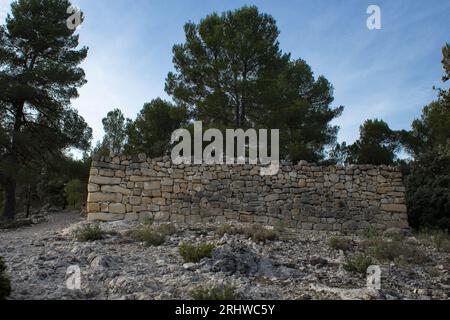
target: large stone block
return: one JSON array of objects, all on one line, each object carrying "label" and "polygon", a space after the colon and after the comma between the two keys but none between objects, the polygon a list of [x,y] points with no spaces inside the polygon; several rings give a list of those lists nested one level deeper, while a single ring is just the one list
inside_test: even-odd
[{"label": "large stone block", "polygon": [[116,185],[112,186],[105,185],[101,187],[101,191],[104,193],[120,193],[124,195],[131,195],[132,191],[130,189]]},{"label": "large stone block", "polygon": [[407,212],[407,208],[405,204],[383,204],[382,203],[381,208],[382,211],[391,212],[405,213]]},{"label": "large stone block", "polygon": [[93,184],[106,185],[115,185],[120,184],[122,179],[117,177],[111,177],[95,176],[91,176],[89,180],[89,183]]},{"label": "large stone block", "polygon": [[113,203],[109,205],[109,212],[113,214],[125,214],[126,212],[126,206],[124,204],[118,203]]},{"label": "large stone block", "polygon": [[87,202],[121,202],[122,200],[122,196],[121,194],[109,193],[93,192],[95,193],[89,193],[88,196]]},{"label": "large stone block", "polygon": [[120,214],[100,213],[88,213],[88,221],[95,221],[110,222],[114,221],[123,220],[124,218],[124,214]]}]

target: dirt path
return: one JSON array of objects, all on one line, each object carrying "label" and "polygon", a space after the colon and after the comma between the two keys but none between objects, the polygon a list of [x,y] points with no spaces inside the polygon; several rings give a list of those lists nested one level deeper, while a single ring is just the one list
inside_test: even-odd
[{"label": "dirt path", "polygon": [[9,238],[31,238],[40,234],[51,231],[58,231],[67,227],[74,223],[84,220],[77,211],[64,211],[59,213],[51,214],[48,217],[48,221],[40,223],[35,225],[24,227],[17,229],[4,230],[0,230],[0,239],[1,243],[5,243],[3,241]]}]

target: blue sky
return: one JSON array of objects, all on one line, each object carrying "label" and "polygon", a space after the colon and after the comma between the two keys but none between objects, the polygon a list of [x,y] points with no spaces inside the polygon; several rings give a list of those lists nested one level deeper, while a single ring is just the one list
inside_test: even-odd
[{"label": "blue sky", "polygon": [[[384,119],[394,129],[409,128],[412,120],[420,115],[421,108],[436,97],[432,85],[443,86],[440,82],[443,72],[440,62],[442,45],[450,40],[450,1],[435,0],[429,1],[398,0],[382,1],[349,0],[341,1],[322,0],[308,1],[267,0],[253,1],[222,0],[73,0],[85,13],[86,18],[79,31],[82,44],[90,47],[89,56],[83,64],[89,82],[80,91],[80,97],[72,103],[94,130],[94,142],[103,136],[101,120],[112,107],[120,107],[127,117],[134,118],[145,103],[157,97],[171,99],[163,92],[166,74],[173,69],[171,46],[184,41],[183,25],[188,21],[197,22],[211,12],[221,12],[247,5],[255,5],[263,12],[271,14],[276,20],[281,33],[279,40],[281,49],[292,54],[292,58],[302,58],[311,66],[316,76],[323,75],[335,86],[335,106],[341,105],[345,106],[344,114],[334,122],[340,126],[339,141],[353,142],[358,137],[360,124],[366,119],[378,117]],[[366,23],[368,16],[366,9],[371,3],[381,7],[382,30],[368,30]]]}]

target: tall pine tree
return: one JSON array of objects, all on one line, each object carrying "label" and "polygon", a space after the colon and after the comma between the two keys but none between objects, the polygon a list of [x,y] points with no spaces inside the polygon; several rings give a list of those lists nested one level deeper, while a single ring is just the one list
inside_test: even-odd
[{"label": "tall pine tree", "polygon": [[17,0],[11,4],[11,14],[7,17],[5,25],[0,25],[0,182],[6,194],[6,201],[4,209],[4,217],[11,219],[15,216],[17,178],[26,166],[36,166],[46,162],[51,162],[52,158],[57,157],[68,148],[88,149],[92,132],[83,119],[70,105],[71,99],[78,97],[77,89],[86,82],[84,72],[78,65],[86,58],[88,49],[84,47],[78,50],[79,37],[74,30],[69,29],[66,22],[69,17],[67,10],[72,4],[67,0]]}]

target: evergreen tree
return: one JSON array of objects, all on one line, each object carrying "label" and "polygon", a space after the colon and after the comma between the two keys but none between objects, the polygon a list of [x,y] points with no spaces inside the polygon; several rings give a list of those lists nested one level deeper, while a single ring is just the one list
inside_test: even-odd
[{"label": "evergreen tree", "polygon": [[50,162],[68,148],[88,149],[92,133],[82,117],[70,105],[71,99],[78,97],[78,88],[86,83],[84,71],[78,66],[87,56],[87,48],[77,49],[80,37],[67,27],[66,21],[69,16],[67,9],[72,4],[67,0],[17,0],[11,4],[11,13],[6,19],[6,24],[0,27],[0,121],[1,125],[0,136],[0,182],[6,194],[4,217],[11,219],[15,216],[15,200],[17,177],[26,166],[37,166]]}]

